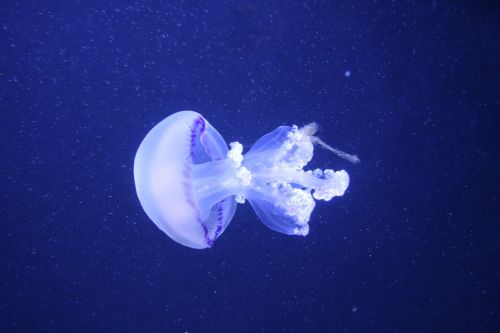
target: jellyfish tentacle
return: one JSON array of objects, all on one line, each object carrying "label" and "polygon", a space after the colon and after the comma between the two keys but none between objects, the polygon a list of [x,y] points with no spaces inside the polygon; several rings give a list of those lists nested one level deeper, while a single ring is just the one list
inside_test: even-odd
[{"label": "jellyfish tentacle", "polygon": [[[312,158],[314,149],[313,139],[318,127],[314,122],[301,128],[296,126],[278,128],[276,133],[267,135],[265,144],[260,142],[258,151],[251,149],[242,162],[252,171],[255,186],[246,195],[260,218],[271,229],[288,234],[299,235],[305,235],[309,232],[308,221],[315,206],[314,199],[329,201],[334,197],[343,195],[349,184],[348,174],[343,169],[336,172],[330,169],[322,170],[306,171],[302,170]],[[266,144],[270,149],[265,149]]]}]

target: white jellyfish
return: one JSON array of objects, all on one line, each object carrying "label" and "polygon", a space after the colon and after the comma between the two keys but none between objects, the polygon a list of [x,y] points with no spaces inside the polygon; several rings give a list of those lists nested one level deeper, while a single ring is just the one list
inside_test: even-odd
[{"label": "white jellyfish", "polygon": [[175,241],[186,246],[199,249],[211,247],[216,239],[224,232],[234,215],[237,203],[243,203],[248,200],[263,223],[273,230],[290,235],[307,235],[309,231],[308,223],[315,204],[314,199],[329,201],[334,197],[343,195],[349,184],[349,177],[346,171],[320,170],[306,171],[302,170],[313,157],[314,144],[320,145],[353,162],[359,162],[356,156],[347,154],[329,146],[314,135],[318,127],[313,123],[301,128],[282,126],[260,138],[247,153],[243,155],[243,146],[237,142],[230,143],[230,150],[221,135],[208,122],[204,117],[194,111],[181,111],[168,117],[154,127],[146,136],[139,147],[134,161],[134,174],[136,190],[141,204],[149,218],[164,232]]}]

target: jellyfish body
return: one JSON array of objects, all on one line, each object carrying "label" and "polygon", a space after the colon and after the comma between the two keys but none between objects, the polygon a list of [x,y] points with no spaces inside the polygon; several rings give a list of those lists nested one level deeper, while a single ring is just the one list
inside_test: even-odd
[{"label": "jellyfish body", "polygon": [[204,117],[194,111],[182,111],[169,116],[153,128],[143,140],[136,154],[134,165],[134,175],[137,194],[142,206],[150,219],[172,239],[186,246],[199,249],[211,247],[216,239],[224,232],[234,215],[237,203],[243,203],[247,198],[262,222],[272,230],[291,235],[307,235],[309,228],[308,222],[315,205],[314,199],[329,201],[334,197],[343,195],[349,184],[349,177],[346,171],[321,170],[307,171],[302,170],[313,157],[315,129],[307,126],[302,128],[282,126],[260,138],[244,156],[242,144],[236,142],[230,143],[230,150],[220,134]]}]

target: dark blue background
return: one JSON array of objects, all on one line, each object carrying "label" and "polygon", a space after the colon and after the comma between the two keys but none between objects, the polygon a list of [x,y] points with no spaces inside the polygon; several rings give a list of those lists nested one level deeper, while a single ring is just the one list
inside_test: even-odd
[{"label": "dark blue background", "polygon": [[[4,1],[0,6],[0,154],[0,332],[492,332],[499,329],[500,269],[498,118],[500,99],[500,17],[497,4],[479,1],[238,1],[155,1],[106,4],[87,1],[48,2],[40,1]],[[322,140],[361,157],[361,165],[350,165],[319,149],[311,166],[346,168],[351,175],[351,185],[344,197],[318,203],[312,217],[310,235],[304,238],[281,235],[263,227],[249,205],[240,206],[231,225],[211,250],[195,251],[171,241],[149,221],[136,198],[132,171],[135,152],[148,130],[171,113],[188,108],[201,112],[228,141],[239,140],[248,149],[260,136],[283,124],[320,123]]]}]

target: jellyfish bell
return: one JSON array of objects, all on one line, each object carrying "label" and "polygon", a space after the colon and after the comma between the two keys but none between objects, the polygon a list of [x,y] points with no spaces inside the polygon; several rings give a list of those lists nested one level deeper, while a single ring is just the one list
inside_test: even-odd
[{"label": "jellyfish bell", "polygon": [[213,242],[224,230],[234,215],[236,204],[234,197],[229,195],[208,207],[204,206],[195,193],[196,185],[202,182],[204,177],[198,174],[195,165],[225,159],[228,151],[227,144],[219,133],[200,115],[191,111],[182,111],[169,116],[154,127],[146,136],[142,142],[136,154],[134,165],[134,176],[137,194],[143,208],[150,219],[171,238],[179,243],[194,248],[204,248],[212,246]]},{"label": "jellyfish bell", "polygon": [[228,145],[214,127],[201,115],[192,111],[181,111],[168,117],[154,127],[146,136],[139,147],[134,161],[134,175],[137,194],[143,208],[150,219],[173,240],[188,247],[201,249],[211,247],[216,239],[224,232],[234,215],[237,203],[243,203],[248,200],[263,223],[273,230],[291,235],[307,235],[309,228],[308,222],[315,205],[314,199],[329,201],[334,197],[343,195],[349,184],[349,177],[346,171],[320,170],[302,170],[312,158],[315,144],[330,150],[347,159],[357,160],[356,156],[347,154],[326,144],[314,135],[317,128],[315,124],[306,125],[302,128],[282,126],[260,138],[244,156],[242,144],[234,142]]}]

